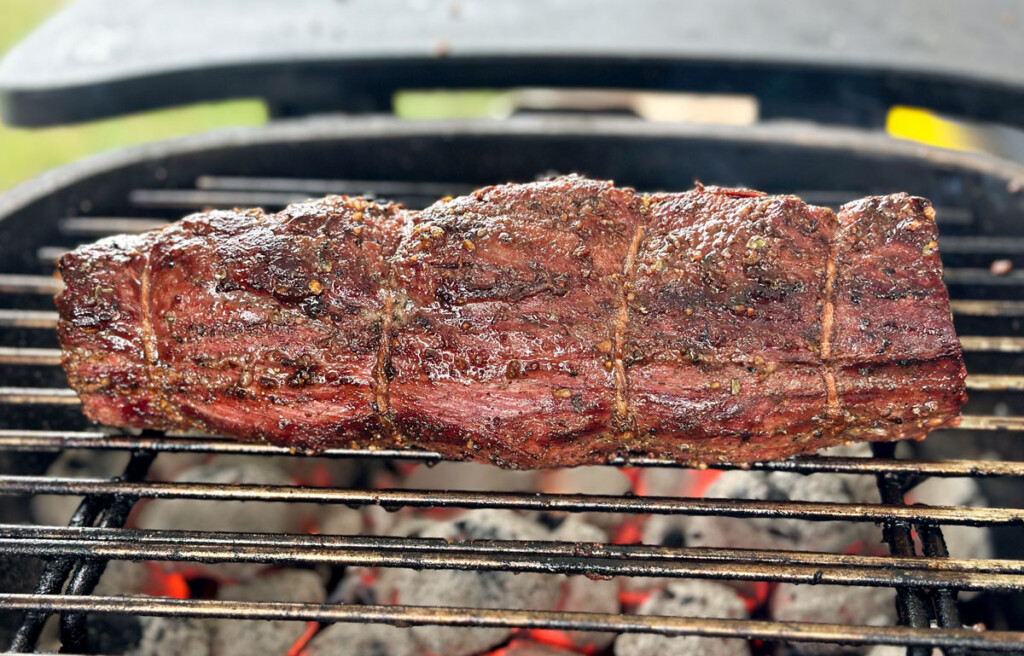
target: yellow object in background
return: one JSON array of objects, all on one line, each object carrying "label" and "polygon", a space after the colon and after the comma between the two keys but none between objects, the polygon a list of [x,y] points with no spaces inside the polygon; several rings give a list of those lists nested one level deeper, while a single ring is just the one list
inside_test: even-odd
[{"label": "yellow object in background", "polygon": [[891,136],[910,140],[930,145],[965,151],[978,149],[978,145],[970,130],[958,123],[944,119],[925,109],[903,106],[894,106],[889,111],[886,123],[886,131]]}]

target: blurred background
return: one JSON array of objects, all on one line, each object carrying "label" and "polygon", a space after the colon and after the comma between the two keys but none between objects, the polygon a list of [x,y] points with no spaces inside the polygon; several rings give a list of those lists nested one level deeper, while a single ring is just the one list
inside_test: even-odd
[{"label": "blurred background", "polygon": [[[76,125],[32,130],[16,129],[0,124],[0,191],[51,168],[80,158],[89,154],[124,146],[204,131],[215,127],[260,124],[266,120],[267,115],[261,101],[232,101],[150,112],[131,116]],[[0,56],[65,4],[67,0],[0,0]]]},{"label": "blurred background", "polygon": [[[38,129],[13,128],[0,124],[0,192],[54,167],[96,152],[229,126],[250,126],[267,122],[268,112],[262,100],[251,99],[193,105],[68,126]],[[894,107],[890,111],[885,129],[893,136],[952,149],[986,151],[1024,162],[1024,137],[1020,131],[1009,128],[982,126],[948,120],[924,110],[911,107]],[[501,116],[535,102],[543,104],[546,99],[525,97],[512,93],[474,91],[470,92],[404,92],[396,95],[394,108],[397,115],[409,119],[484,116]],[[0,0],[0,56],[69,1],[65,0]],[[654,120],[701,120],[701,115],[721,118],[723,107],[703,107],[699,110],[661,102],[641,102],[638,113]],[[737,122],[744,122],[744,110],[729,107],[724,111],[736,113]]]}]

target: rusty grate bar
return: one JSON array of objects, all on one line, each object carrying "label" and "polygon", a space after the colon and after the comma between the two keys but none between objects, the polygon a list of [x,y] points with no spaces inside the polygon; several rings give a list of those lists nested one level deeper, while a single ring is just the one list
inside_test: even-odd
[{"label": "rusty grate bar", "polygon": [[643,615],[472,608],[288,603],[191,600],[130,596],[94,596],[87,598],[64,595],[0,594],[0,609],[15,610],[38,609],[51,612],[71,612],[178,617],[254,619],[297,621],[383,623],[397,625],[435,625],[483,628],[516,628],[648,633],[670,636],[696,635],[712,637],[804,642],[834,642],[842,644],[874,645],[881,644],[927,647],[960,647],[1001,651],[1017,651],[1024,640],[1024,632],[935,629],[898,626],[886,627],[705,618],[687,618]]}]

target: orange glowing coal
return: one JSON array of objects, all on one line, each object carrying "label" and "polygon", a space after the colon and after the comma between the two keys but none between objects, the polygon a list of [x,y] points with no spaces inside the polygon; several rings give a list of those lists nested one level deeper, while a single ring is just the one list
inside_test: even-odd
[{"label": "orange glowing coal", "polygon": [[304,656],[306,647],[319,630],[321,625],[318,622],[310,621],[306,623],[306,629],[302,635],[293,643],[284,656]]},{"label": "orange glowing coal", "polygon": [[179,599],[190,599],[190,589],[187,581],[181,572],[165,572],[158,563],[151,562],[144,562],[149,574],[148,580],[142,591],[146,596],[165,597]]}]

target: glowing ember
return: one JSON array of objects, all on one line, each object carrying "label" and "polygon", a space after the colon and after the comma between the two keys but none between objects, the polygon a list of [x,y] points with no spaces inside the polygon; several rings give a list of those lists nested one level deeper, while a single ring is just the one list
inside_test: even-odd
[{"label": "glowing ember", "polygon": [[616,529],[611,540],[611,544],[638,544],[642,542],[642,518],[632,517],[622,522]]},{"label": "glowing ember", "polygon": [[645,480],[644,474],[645,470],[631,467],[619,467],[619,471],[630,480],[632,493],[636,495],[641,496],[646,495],[648,487]]},{"label": "glowing ember", "polygon": [[186,579],[181,572],[164,572],[158,563],[151,562],[144,562],[149,574],[149,579],[142,592],[147,596],[166,597],[177,599],[190,599],[190,590]]},{"label": "glowing ember", "polygon": [[599,651],[591,645],[578,646],[566,632],[554,629],[528,629],[525,633],[529,638],[535,642],[550,646],[561,648],[592,656]]},{"label": "glowing ember", "polygon": [[756,581],[747,583],[740,592],[740,596],[743,600],[749,613],[750,613],[766,604],[771,595],[773,588],[773,584],[765,581]]},{"label": "glowing ember", "polygon": [[[516,656],[520,654],[538,654],[538,648],[543,649],[543,653],[560,654],[565,654],[568,656],[574,654],[591,654],[597,652],[583,652],[578,649],[572,649],[570,644],[564,651],[560,645],[533,639],[524,639],[515,637],[505,645],[485,653],[483,656]],[[550,652],[546,648],[552,648]]]},{"label": "glowing ember", "polygon": [[328,487],[332,485],[331,475],[325,464],[321,462],[316,465],[308,475],[307,484],[317,487]]},{"label": "glowing ember", "polygon": [[397,462],[393,465],[399,473],[404,477],[408,477],[414,471],[421,466],[420,463]]},{"label": "glowing ember", "polygon": [[287,651],[285,656],[303,656],[305,647],[321,628],[319,622],[310,621],[306,623],[306,630],[292,645]]},{"label": "glowing ember", "polygon": [[201,598],[214,598],[219,588],[238,583],[233,579],[219,575],[213,570],[204,568],[200,566],[188,567],[173,571],[166,571],[159,563],[146,561],[145,565],[149,575],[148,580],[142,591],[145,595],[178,599]]},{"label": "glowing ember", "polygon": [[691,497],[703,497],[708,489],[723,473],[722,470],[704,469],[702,470],[691,470],[690,475],[691,483],[687,491],[687,495]]},{"label": "glowing ember", "polygon": [[624,606],[638,606],[646,601],[652,595],[652,590],[648,589],[649,590],[620,590],[618,596],[620,603]]}]

